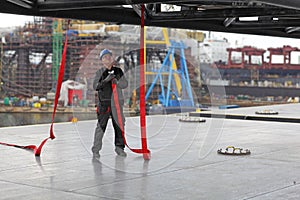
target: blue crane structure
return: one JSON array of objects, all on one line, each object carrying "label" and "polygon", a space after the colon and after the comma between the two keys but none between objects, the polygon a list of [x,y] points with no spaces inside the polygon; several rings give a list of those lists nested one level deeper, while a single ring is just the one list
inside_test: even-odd
[{"label": "blue crane structure", "polygon": [[[156,75],[152,83],[147,91],[145,99],[148,99],[153,89],[157,84],[158,80],[161,89],[161,93],[159,96],[159,102],[165,107],[195,107],[194,102],[187,65],[184,50],[186,47],[182,41],[176,42],[171,40],[170,45],[168,49],[166,57],[165,57],[161,66],[158,70],[155,71]],[[175,60],[175,54],[179,51],[180,58],[180,66],[175,69],[172,64]],[[178,84],[176,84],[175,75],[180,77],[181,88],[178,88]],[[167,81],[163,79],[166,74],[168,77]],[[165,82],[167,85],[166,87]]]}]

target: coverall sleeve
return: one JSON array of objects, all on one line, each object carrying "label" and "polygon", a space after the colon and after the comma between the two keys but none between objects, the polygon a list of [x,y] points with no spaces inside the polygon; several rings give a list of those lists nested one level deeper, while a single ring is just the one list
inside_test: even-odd
[{"label": "coverall sleeve", "polygon": [[102,78],[103,71],[102,70],[98,70],[96,73],[93,83],[93,89],[98,91],[99,89],[103,87]]},{"label": "coverall sleeve", "polygon": [[122,89],[124,89],[128,87],[128,82],[124,75],[123,71],[120,69],[119,72],[118,76],[121,78],[118,79],[118,83],[117,86]]}]

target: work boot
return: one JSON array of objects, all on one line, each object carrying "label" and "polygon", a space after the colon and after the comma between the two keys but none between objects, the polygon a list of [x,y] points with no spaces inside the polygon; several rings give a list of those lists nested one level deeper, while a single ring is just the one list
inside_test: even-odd
[{"label": "work boot", "polygon": [[126,157],[127,155],[125,151],[121,148],[120,147],[117,147],[116,146],[115,151],[117,154],[118,155],[122,157]]},{"label": "work boot", "polygon": [[93,152],[93,158],[99,159],[100,157],[100,153],[98,152]]}]

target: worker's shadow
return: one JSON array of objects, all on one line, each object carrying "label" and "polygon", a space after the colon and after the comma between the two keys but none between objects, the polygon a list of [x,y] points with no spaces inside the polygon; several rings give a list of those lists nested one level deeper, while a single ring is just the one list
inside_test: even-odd
[{"label": "worker's shadow", "polygon": [[124,175],[122,174],[126,173],[125,164],[125,160],[126,158],[119,156],[115,156],[115,174],[118,175]]},{"label": "worker's shadow", "polygon": [[146,160],[142,157],[144,156],[141,156],[134,158],[133,161],[143,161],[143,165],[142,172],[140,172],[144,175],[142,176],[147,176],[149,171],[149,164],[150,160]]},{"label": "worker's shadow", "polygon": [[93,167],[94,171],[96,177],[99,177],[102,173],[102,164],[99,159],[93,157],[92,160]]},{"label": "worker's shadow", "polygon": [[35,156],[36,163],[37,163],[40,168],[43,172],[45,171],[42,164],[41,157],[39,156]]}]

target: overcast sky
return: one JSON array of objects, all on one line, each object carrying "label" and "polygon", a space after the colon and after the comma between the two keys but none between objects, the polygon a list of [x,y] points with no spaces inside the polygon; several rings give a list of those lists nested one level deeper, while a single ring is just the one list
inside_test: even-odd
[{"label": "overcast sky", "polygon": [[[300,48],[300,39],[282,38],[276,37],[260,36],[250,35],[225,33],[213,32],[212,31],[211,36],[217,39],[227,38],[229,41],[231,45],[231,47],[246,45],[267,49],[269,47],[281,47],[284,45],[289,45],[291,46]],[[24,16],[20,15],[4,14],[0,13],[0,27],[22,26],[27,22],[29,21],[33,21],[33,16]]]},{"label": "overcast sky", "polygon": [[29,21],[33,21],[33,16],[16,15],[10,14],[4,14],[0,13],[0,27],[8,27],[17,26],[21,26],[25,24],[25,22]]},{"label": "overcast sky", "polygon": [[300,48],[300,39],[296,39],[279,37],[262,36],[252,35],[240,34],[226,33],[214,32],[210,34],[214,37],[218,39],[226,38],[230,41],[231,47],[236,47],[236,46],[240,47],[243,43],[243,46],[253,46],[259,48],[267,49],[268,47],[272,47],[276,48],[277,47],[281,47],[285,45],[289,45],[293,47],[297,47]]}]

